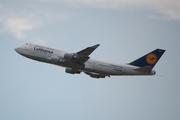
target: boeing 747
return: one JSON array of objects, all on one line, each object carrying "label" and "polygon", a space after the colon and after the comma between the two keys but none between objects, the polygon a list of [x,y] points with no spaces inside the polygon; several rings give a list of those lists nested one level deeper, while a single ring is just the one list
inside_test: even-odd
[{"label": "boeing 747", "polygon": [[157,49],[139,58],[138,59],[126,64],[119,64],[110,62],[106,62],[104,61],[91,58],[89,56],[99,45],[100,44],[93,45],[95,46],[88,47],[78,52],[72,53],[57,49],[44,46],[36,45],[37,44],[26,43],[25,45],[15,48],[15,51],[21,55],[28,58],[38,61],[52,64],[64,67],[66,73],[75,74],[79,74],[83,72],[91,77],[96,78],[102,78],[118,75],[155,75],[156,73],[154,69],[153,71],[153,68],[161,57],[165,51],[165,50],[161,49]]}]

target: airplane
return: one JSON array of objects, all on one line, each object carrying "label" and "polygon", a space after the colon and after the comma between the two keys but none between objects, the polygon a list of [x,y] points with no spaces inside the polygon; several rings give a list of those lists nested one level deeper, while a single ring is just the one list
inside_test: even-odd
[{"label": "airplane", "polygon": [[30,43],[26,43],[26,44],[16,48],[15,49],[16,52],[25,57],[38,61],[52,64],[64,67],[65,68],[65,72],[71,74],[79,74],[83,72],[93,78],[103,78],[112,76],[123,75],[133,75],[131,76],[138,75],[154,75],[157,73],[156,72],[153,68],[161,57],[165,51],[166,50],[160,49],[156,49],[153,51],[139,58],[138,59],[126,64],[122,64],[110,62],[105,61],[92,58],[88,56],[101,44],[97,44],[93,46],[89,47],[86,48],[80,51],[72,53],[57,49],[49,47],[34,44]]}]

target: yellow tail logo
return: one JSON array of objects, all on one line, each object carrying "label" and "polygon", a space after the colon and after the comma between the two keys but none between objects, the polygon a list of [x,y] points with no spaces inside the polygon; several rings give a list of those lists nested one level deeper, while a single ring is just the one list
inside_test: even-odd
[{"label": "yellow tail logo", "polygon": [[157,56],[153,53],[151,53],[147,55],[146,58],[146,62],[151,65],[155,64],[157,61]]}]

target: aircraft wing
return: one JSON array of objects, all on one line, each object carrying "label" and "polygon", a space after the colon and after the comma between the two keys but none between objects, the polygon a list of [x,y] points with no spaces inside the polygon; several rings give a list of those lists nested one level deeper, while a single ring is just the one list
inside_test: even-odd
[{"label": "aircraft wing", "polygon": [[66,55],[65,59],[71,57],[71,59],[67,62],[69,62],[75,65],[76,67],[81,69],[84,68],[85,65],[83,64],[90,58],[89,55],[101,44],[96,44],[96,45],[89,47],[86,48],[78,52],[71,54],[67,54],[67,57]]},{"label": "aircraft wing", "polygon": [[77,64],[84,67],[84,63],[90,58],[89,55],[101,44],[96,44],[96,45],[89,47],[86,48],[76,53],[77,56],[80,56],[78,58],[80,59],[77,59],[76,64]]},{"label": "aircraft wing", "polygon": [[96,44],[96,45],[89,47],[86,48],[76,53],[76,55],[77,55],[79,59],[76,59],[79,61],[84,63],[85,62],[90,58],[89,55],[101,44]]},{"label": "aircraft wing", "polygon": [[96,45],[89,47],[86,48],[76,53],[79,55],[85,56],[89,56],[100,44],[96,44]]}]

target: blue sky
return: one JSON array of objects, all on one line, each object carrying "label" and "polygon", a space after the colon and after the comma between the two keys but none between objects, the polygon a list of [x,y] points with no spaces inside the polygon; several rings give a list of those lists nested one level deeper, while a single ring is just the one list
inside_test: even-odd
[{"label": "blue sky", "polygon": [[[70,120],[97,120],[101,119],[106,120],[117,120],[121,119],[132,120],[170,120],[180,120],[179,110],[180,112],[180,98],[179,63],[180,59],[179,54],[180,49],[179,44],[180,32],[180,3],[176,0],[154,0],[148,1],[138,0],[134,1],[126,0],[66,0],[37,0],[27,1],[15,0],[13,1],[1,1],[0,4],[0,53],[1,57],[0,62],[0,120],[50,120],[52,119],[57,120],[61,119]],[[93,57],[119,63],[128,63],[157,48],[166,49],[165,53],[154,68],[157,72],[157,76],[119,76],[96,80],[84,74],[76,75],[65,74],[64,68],[31,60],[21,56],[14,51],[14,48],[26,43],[27,42],[35,43],[66,50],[72,52],[76,52],[89,46],[101,44],[90,56]]]}]

